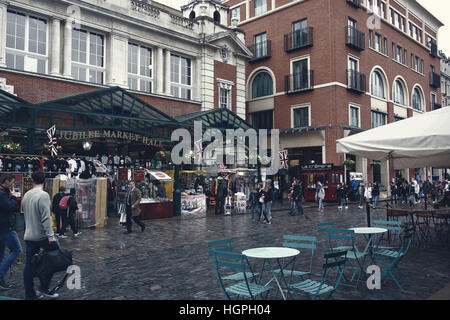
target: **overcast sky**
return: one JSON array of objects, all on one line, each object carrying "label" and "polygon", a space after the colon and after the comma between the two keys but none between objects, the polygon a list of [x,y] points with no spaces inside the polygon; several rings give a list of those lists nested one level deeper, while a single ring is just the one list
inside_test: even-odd
[{"label": "overcast sky", "polygon": [[[439,49],[443,51],[448,56],[450,56],[450,0],[416,0],[428,10],[442,22],[445,26],[440,29],[438,41]],[[190,0],[157,0],[159,2],[178,9],[183,5],[187,4]]]}]

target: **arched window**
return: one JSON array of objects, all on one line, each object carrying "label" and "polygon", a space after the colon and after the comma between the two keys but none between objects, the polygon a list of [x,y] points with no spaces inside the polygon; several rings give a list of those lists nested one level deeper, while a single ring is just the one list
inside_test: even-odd
[{"label": "arched window", "polygon": [[422,94],[418,87],[414,88],[412,99],[412,105],[413,109],[418,110],[423,110],[423,105],[422,107],[423,101]]},{"label": "arched window", "polygon": [[213,15],[213,19],[215,23],[220,24],[220,13],[217,11],[215,11]]},{"label": "arched window", "polygon": [[189,14],[189,19],[192,20],[194,20],[196,16],[195,11],[191,11],[190,16]]},{"label": "arched window", "polygon": [[394,84],[394,93],[393,95],[394,103],[402,105],[406,105],[405,92],[404,86],[401,80],[396,80]]},{"label": "arched window", "polygon": [[273,81],[271,75],[267,72],[261,72],[254,77],[252,84],[252,99],[256,98],[271,95],[273,94]]},{"label": "arched window", "polygon": [[377,97],[385,99],[385,91],[383,78],[379,71],[375,71],[372,73],[371,80],[371,94]]}]

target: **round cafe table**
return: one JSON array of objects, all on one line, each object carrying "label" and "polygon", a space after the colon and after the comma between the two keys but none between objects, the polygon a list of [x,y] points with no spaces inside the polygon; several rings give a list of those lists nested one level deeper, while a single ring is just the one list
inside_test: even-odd
[{"label": "round cafe table", "polygon": [[[283,271],[288,265],[292,264],[294,266],[296,257],[300,252],[299,250],[291,248],[283,247],[261,247],[259,248],[255,248],[244,250],[242,254],[249,258],[263,259],[263,266],[260,275],[260,282],[263,272],[266,261],[268,262],[270,269],[272,273],[272,278],[264,285],[266,286],[273,281],[276,282],[279,289],[284,300],[286,299],[274,268],[272,266],[272,262],[275,260],[280,271],[279,274],[286,287],[289,293],[289,287],[284,275]],[[286,259],[290,257],[290,261],[288,263],[284,263],[284,259]],[[279,262],[283,259],[283,263]]]},{"label": "round cafe table", "polygon": [[[367,244],[364,250],[364,253],[369,253],[373,262],[373,248],[372,244],[373,240],[373,236],[377,234],[381,234],[387,232],[388,230],[384,228],[372,227],[356,227],[354,228],[349,228],[349,230],[353,230],[355,234],[362,234],[365,238],[367,242]],[[376,245],[378,245],[382,238],[381,236],[379,240]]]}]

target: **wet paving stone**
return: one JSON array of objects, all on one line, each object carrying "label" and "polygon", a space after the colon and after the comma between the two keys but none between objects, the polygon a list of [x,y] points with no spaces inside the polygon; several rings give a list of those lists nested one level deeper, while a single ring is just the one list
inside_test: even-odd
[{"label": "wet paving stone", "polygon": [[[114,221],[105,228],[82,230],[82,236],[75,238],[70,236],[60,241],[63,248],[73,251],[73,262],[81,268],[82,286],[81,290],[69,290],[65,287],[60,290],[61,299],[88,300],[94,299],[107,300],[149,299],[154,300],[197,300],[224,299],[208,257],[207,242],[232,237],[236,253],[246,249],[265,246],[281,246],[283,235],[288,234],[316,236],[316,224],[320,222],[333,221],[336,227],[344,228],[366,226],[366,213],[353,204],[348,210],[339,211],[333,206],[325,207],[325,212],[318,212],[316,208],[308,208],[304,211],[310,219],[306,220],[304,216],[290,216],[287,211],[274,211],[272,225],[251,222],[251,214],[224,216],[214,216],[198,218],[169,219],[145,222],[147,227],[143,234],[135,225],[133,234],[123,234],[124,228]],[[364,282],[369,275],[363,274],[357,289],[341,286],[331,298],[338,300],[393,300],[426,299],[450,283],[450,248],[437,245],[428,247],[413,246],[399,266],[411,284],[403,294],[392,281],[383,281],[381,290],[369,290]],[[24,298],[23,279],[24,255],[22,254],[20,261],[6,277],[6,281],[15,283],[15,287],[2,295],[18,298]],[[319,281],[323,260],[323,250],[319,244],[313,263],[313,277]],[[309,256],[299,254],[296,263],[297,268],[308,268]],[[372,221],[386,218],[386,210],[380,209],[372,212]],[[262,265],[260,261],[250,261],[255,272],[259,271]],[[363,248],[365,242],[363,238],[357,236],[358,247]],[[54,276],[53,283],[62,278],[62,273]]]}]

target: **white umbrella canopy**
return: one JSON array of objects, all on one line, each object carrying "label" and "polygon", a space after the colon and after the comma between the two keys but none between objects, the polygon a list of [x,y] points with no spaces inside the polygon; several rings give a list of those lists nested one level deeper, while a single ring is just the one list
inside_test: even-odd
[{"label": "white umbrella canopy", "polygon": [[415,168],[425,167],[446,168],[450,167],[450,107],[445,107],[440,109],[365,131],[361,133],[337,140],[337,153],[347,153],[367,158],[373,160],[385,160],[392,159],[393,163],[394,169]]}]

